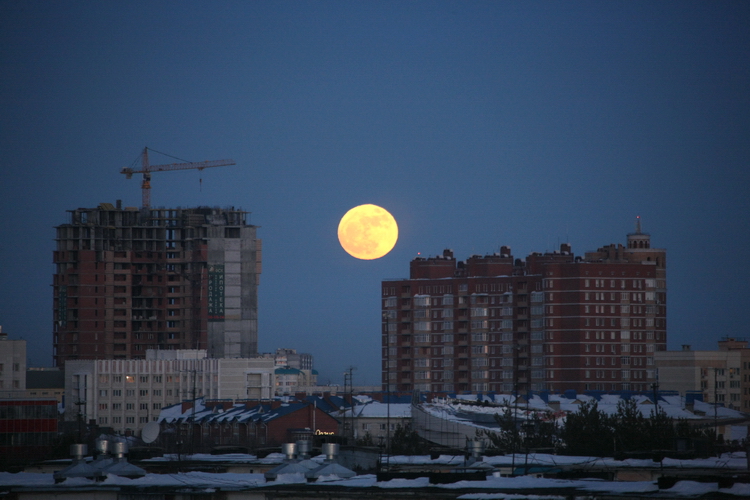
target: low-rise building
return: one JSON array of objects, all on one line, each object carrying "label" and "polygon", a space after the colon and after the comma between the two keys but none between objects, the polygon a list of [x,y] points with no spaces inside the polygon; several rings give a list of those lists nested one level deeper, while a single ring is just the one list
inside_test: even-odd
[{"label": "low-rise building", "polygon": [[206,358],[206,350],[178,350],[174,351],[149,351],[145,360],[69,360],[65,367],[65,386],[67,401],[64,420],[71,421],[81,419],[86,422],[95,421],[99,426],[110,427],[116,432],[138,431],[149,422],[157,420],[162,408],[184,401],[202,397],[227,400],[268,399],[273,395],[274,366],[272,361],[265,358]]},{"label": "low-rise building", "polygon": [[316,404],[308,401],[240,401],[236,402],[201,400],[189,401],[162,409],[157,419],[160,425],[161,443],[168,450],[178,446],[187,451],[208,451],[215,446],[239,446],[254,449],[260,447],[277,446],[286,442],[294,442],[299,439],[308,439],[314,435],[323,436],[335,435],[338,431],[339,421]]},{"label": "low-rise building", "polygon": [[708,351],[692,350],[690,345],[683,345],[680,351],[661,351],[655,353],[655,362],[659,377],[658,382],[660,390],[676,390],[683,396],[692,393],[701,395],[704,402],[717,403],[731,409],[750,412],[750,349],[746,340],[733,338],[726,338],[718,342],[718,350]]},{"label": "low-rise building", "polygon": [[24,397],[26,388],[26,340],[9,340],[7,333],[2,332],[2,328],[0,325],[0,398],[11,398]]},{"label": "low-rise building", "polygon": [[55,398],[61,404],[63,403],[65,388],[64,372],[57,367],[29,367],[26,372],[26,398]]},{"label": "low-rise building", "polygon": [[304,387],[316,386],[317,382],[317,371],[308,369],[302,369],[287,367],[277,367],[275,370],[275,395],[288,395],[293,394],[299,391]]},{"label": "low-rise building", "polygon": [[387,404],[372,400],[364,404],[360,404],[341,412],[342,434],[352,437],[356,440],[370,441],[375,445],[384,445],[388,439],[389,427],[391,438],[398,426],[405,427],[409,426],[411,422],[411,403],[397,403]]},{"label": "low-rise building", "polygon": [[58,441],[58,418],[57,401],[51,397],[47,399],[6,399],[0,400],[0,465],[16,464],[25,460],[34,460],[49,458],[55,445]]}]

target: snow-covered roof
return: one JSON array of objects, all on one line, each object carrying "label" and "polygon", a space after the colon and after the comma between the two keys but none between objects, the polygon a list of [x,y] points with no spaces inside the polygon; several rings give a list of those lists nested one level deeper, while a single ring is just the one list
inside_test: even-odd
[{"label": "snow-covered roof", "polygon": [[[393,403],[389,405],[372,400],[366,404],[354,406],[354,416],[357,418],[386,418],[389,414],[391,418],[411,418],[411,404],[399,403]],[[348,416],[352,414],[347,410],[342,415]]]},{"label": "snow-covered roof", "polygon": [[[608,415],[615,415],[621,402],[629,399],[635,402],[636,409],[645,417],[650,417],[655,410],[662,411],[669,417],[676,419],[698,420],[714,416],[714,405],[696,400],[692,411],[686,408],[685,398],[675,395],[660,396],[655,406],[652,396],[639,394],[627,395],[596,393],[598,394],[551,394],[547,396],[548,402],[538,395],[534,395],[527,401],[520,397],[517,404],[513,395],[505,394],[497,394],[491,399],[495,404],[480,403],[476,395],[462,395],[456,398],[434,399],[432,403],[422,405],[423,410],[445,419],[460,421],[466,424],[483,427],[494,424],[493,418],[488,418],[494,414],[502,415],[509,410],[520,420],[529,418],[536,412],[549,412],[557,418],[563,418],[566,414],[578,412],[583,404],[596,402],[598,410]],[[738,411],[718,406],[715,411],[718,419],[740,419],[749,417]]]},{"label": "snow-covered roof", "polygon": [[[164,474],[150,474],[134,479],[110,475],[100,482],[85,478],[70,478],[56,485],[53,474],[23,472],[19,473],[0,472],[0,486],[5,492],[20,488],[26,491],[69,492],[94,491],[101,489],[121,489],[125,491],[141,491],[145,488],[157,488],[161,490],[202,491],[219,488],[223,491],[245,491],[294,483],[296,488],[317,488],[322,483],[348,488],[352,491],[368,489],[384,490],[409,488],[420,489],[429,487],[454,491],[457,497],[468,499],[512,498],[561,498],[576,490],[575,496],[604,495],[645,497],[650,495],[673,498],[698,497],[705,495],[742,498],[750,498],[750,485],[739,482],[730,487],[722,487],[716,482],[680,481],[670,488],[660,489],[656,481],[616,481],[581,479],[557,479],[528,476],[504,477],[494,474],[478,480],[466,480],[445,484],[431,484],[427,476],[414,479],[394,479],[379,481],[374,474],[359,475],[345,480],[334,475],[322,477],[315,483],[308,483],[304,475],[287,475],[268,482],[262,473],[229,473],[195,472]],[[567,465],[597,466],[606,468],[663,467],[684,469],[727,469],[741,471],[747,467],[744,452],[703,460],[666,460],[660,465],[647,460],[631,460],[619,461],[586,457],[571,457],[537,454],[509,456],[486,457],[482,463],[495,467],[506,467],[523,462],[543,467]],[[411,465],[418,464],[448,466],[460,466],[466,457],[445,455],[433,460],[428,456],[390,457],[390,464]],[[468,491],[461,496],[462,489]]]},{"label": "snow-covered roof", "polygon": [[250,406],[243,402],[235,403],[226,409],[219,405],[206,407],[202,400],[197,400],[195,410],[191,407],[186,407],[184,411],[181,404],[173,405],[162,409],[157,420],[160,423],[171,423],[192,421],[205,423],[240,422],[254,421],[259,422],[266,422],[298,410],[309,405],[309,403],[296,401],[288,402],[281,402],[280,404],[258,403]]}]

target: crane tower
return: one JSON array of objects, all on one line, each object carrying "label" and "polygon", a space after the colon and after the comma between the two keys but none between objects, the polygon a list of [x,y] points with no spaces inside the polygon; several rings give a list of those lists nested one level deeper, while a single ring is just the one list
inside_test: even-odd
[{"label": "crane tower", "polygon": [[143,174],[142,187],[142,208],[150,208],[150,195],[151,187],[150,183],[151,177],[151,172],[169,171],[178,170],[193,169],[202,170],[206,168],[233,165],[237,164],[232,160],[221,160],[197,162],[178,163],[158,165],[150,165],[148,158],[148,147],[143,149],[141,169],[136,169],[128,167],[123,167],[120,172],[126,175],[127,180],[131,178],[133,174]]}]

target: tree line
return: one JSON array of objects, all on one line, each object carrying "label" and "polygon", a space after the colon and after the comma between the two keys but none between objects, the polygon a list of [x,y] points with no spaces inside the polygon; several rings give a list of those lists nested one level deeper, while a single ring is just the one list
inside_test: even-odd
[{"label": "tree line", "polygon": [[528,419],[519,422],[510,407],[494,417],[500,428],[496,431],[484,431],[491,444],[489,448],[506,453],[523,453],[527,451],[541,451],[572,455],[606,457],[617,456],[624,457],[649,453],[673,454],[678,448],[682,451],[693,451],[697,449],[703,453],[710,452],[714,441],[714,430],[690,426],[686,420],[670,418],[658,404],[647,418],[639,410],[635,400],[623,400],[618,403],[616,414],[610,415],[599,409],[596,400],[581,404],[578,412],[568,414],[562,425],[558,425],[551,414],[536,412]]}]

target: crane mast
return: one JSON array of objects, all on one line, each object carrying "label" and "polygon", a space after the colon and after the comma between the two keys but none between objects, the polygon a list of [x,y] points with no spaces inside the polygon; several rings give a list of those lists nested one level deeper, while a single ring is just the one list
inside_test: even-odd
[{"label": "crane mast", "polygon": [[141,169],[135,169],[128,167],[123,167],[120,172],[126,175],[127,180],[133,177],[131,175],[139,173],[143,175],[142,186],[142,208],[150,208],[151,176],[152,172],[193,169],[201,170],[208,168],[232,165],[237,164],[232,160],[220,160],[197,162],[178,163],[157,165],[150,165],[148,157],[148,149],[146,146],[142,154]]}]

